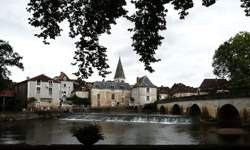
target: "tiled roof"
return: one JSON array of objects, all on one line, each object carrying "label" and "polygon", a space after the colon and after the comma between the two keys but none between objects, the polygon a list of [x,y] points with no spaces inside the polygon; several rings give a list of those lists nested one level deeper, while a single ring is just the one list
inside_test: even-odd
[{"label": "tiled roof", "polygon": [[43,82],[47,82],[51,80],[54,82],[56,82],[56,81],[49,77],[43,74],[36,76],[32,78],[25,80],[21,82],[17,83],[18,84],[24,83],[30,81],[35,81],[39,80]]},{"label": "tiled roof", "polygon": [[125,75],[123,69],[120,57],[118,63],[115,74],[114,79],[125,79]]},{"label": "tiled roof", "polygon": [[214,89],[216,90],[221,89],[225,89],[226,83],[227,85],[227,80],[225,79],[204,79],[199,88],[202,90],[210,90]]},{"label": "tiled roof", "polygon": [[[71,81],[71,80],[64,72],[60,72],[60,75],[55,77],[54,79],[59,81]],[[64,80],[64,79],[65,79],[66,80]],[[72,79],[72,81],[73,81],[73,80]]]},{"label": "tiled roof", "polygon": [[136,85],[135,83],[134,87],[155,87],[156,89],[156,86],[151,82],[147,76],[144,76],[138,79]]},{"label": "tiled roof", "polygon": [[170,94],[170,88],[169,87],[165,87],[162,86],[157,88],[158,89],[158,93],[161,94]]},{"label": "tiled roof", "polygon": [[127,83],[123,82],[107,81],[97,81],[96,83],[95,81],[92,88],[101,89],[123,89],[130,90],[131,88],[131,86]]},{"label": "tiled roof", "polygon": [[173,95],[177,93],[196,93],[197,92],[197,88],[192,87],[184,85],[185,84],[179,83],[175,83],[171,88],[171,94]]}]

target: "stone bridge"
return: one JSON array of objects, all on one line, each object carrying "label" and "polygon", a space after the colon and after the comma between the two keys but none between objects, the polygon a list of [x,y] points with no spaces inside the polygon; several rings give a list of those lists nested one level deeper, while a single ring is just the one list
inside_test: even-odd
[{"label": "stone bridge", "polygon": [[230,127],[234,127],[244,125],[250,125],[250,97],[244,97],[240,98],[224,98],[204,99],[200,98],[190,99],[181,98],[169,100],[168,99],[162,100],[160,100],[157,104],[157,109],[162,113],[176,115],[184,115],[199,116],[201,119],[201,121],[216,122],[220,125],[223,126]]}]

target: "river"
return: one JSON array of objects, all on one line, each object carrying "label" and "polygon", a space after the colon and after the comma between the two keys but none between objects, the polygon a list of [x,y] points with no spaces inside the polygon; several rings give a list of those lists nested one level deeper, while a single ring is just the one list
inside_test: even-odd
[{"label": "river", "polygon": [[221,136],[216,133],[217,127],[214,125],[206,125],[198,123],[191,118],[175,116],[149,115],[127,115],[129,114],[122,115],[100,114],[89,114],[85,115],[80,114],[74,115],[58,120],[26,120],[4,123],[0,123],[0,144],[17,144],[24,143],[34,145],[65,144],[79,144],[78,140],[74,137],[72,135],[71,131],[72,127],[95,122],[101,126],[105,139],[96,144],[103,144],[128,145],[132,144],[153,145],[172,145],[176,144],[180,145],[187,144],[189,145],[194,144],[246,144],[250,143],[250,134],[248,133],[243,135],[231,136]]}]

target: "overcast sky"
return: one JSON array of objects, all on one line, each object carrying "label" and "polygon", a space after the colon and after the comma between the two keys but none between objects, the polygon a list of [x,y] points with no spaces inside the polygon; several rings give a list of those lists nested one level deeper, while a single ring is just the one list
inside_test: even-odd
[{"label": "overcast sky", "polygon": [[[156,57],[163,60],[152,65],[156,72],[151,74],[144,70],[143,64],[138,61],[138,57],[130,46],[132,42],[130,38],[133,35],[126,30],[132,25],[124,19],[119,19],[117,25],[112,27],[112,35],[102,35],[100,43],[108,48],[108,56],[111,73],[105,80],[113,80],[114,74],[119,56],[121,57],[127,83],[134,84],[137,76],[147,75],[154,84],[158,86],[171,86],[175,83],[183,83],[187,85],[198,87],[204,78],[215,78],[212,72],[212,58],[215,51],[218,46],[240,31],[250,31],[250,18],[245,17],[244,11],[240,7],[240,0],[217,0],[216,4],[208,8],[201,6],[200,0],[196,0],[195,7],[191,9],[190,14],[185,20],[179,20],[178,13],[170,8],[167,18],[167,30],[161,33],[165,38],[162,44],[157,51]],[[14,50],[22,56],[25,69],[24,71],[15,68],[11,68],[12,74],[10,78],[14,81],[18,82],[26,79],[26,77],[33,77],[40,74],[45,74],[51,77],[58,75],[62,71],[72,78],[76,78],[72,73],[77,71],[77,68],[71,65],[73,58],[75,48],[73,39],[68,38],[68,29],[65,28],[62,36],[52,41],[50,45],[44,45],[41,40],[33,35],[40,31],[32,27],[28,24],[28,19],[29,15],[26,11],[26,6],[29,0],[0,0],[0,39],[7,41],[13,46]],[[96,73],[86,81],[92,81],[103,80]],[[131,9],[130,5],[128,8]]]}]

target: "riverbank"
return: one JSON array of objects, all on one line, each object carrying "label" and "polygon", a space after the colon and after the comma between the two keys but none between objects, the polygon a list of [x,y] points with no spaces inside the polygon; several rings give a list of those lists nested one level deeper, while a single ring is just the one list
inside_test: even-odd
[{"label": "riverbank", "polygon": [[[128,150],[126,149],[133,150],[190,150],[224,150],[222,149],[228,150],[232,150],[239,149],[248,150],[250,149],[250,145],[95,145],[90,149],[93,150]],[[7,149],[12,150],[60,150],[85,150],[86,148],[82,145],[31,145],[23,144],[20,144],[16,145],[0,145],[0,149],[7,150]]]},{"label": "riverbank", "polygon": [[50,119],[57,118],[62,114],[55,112],[57,113],[51,112],[1,112],[0,115],[0,122],[9,122],[23,120],[41,119]]}]

